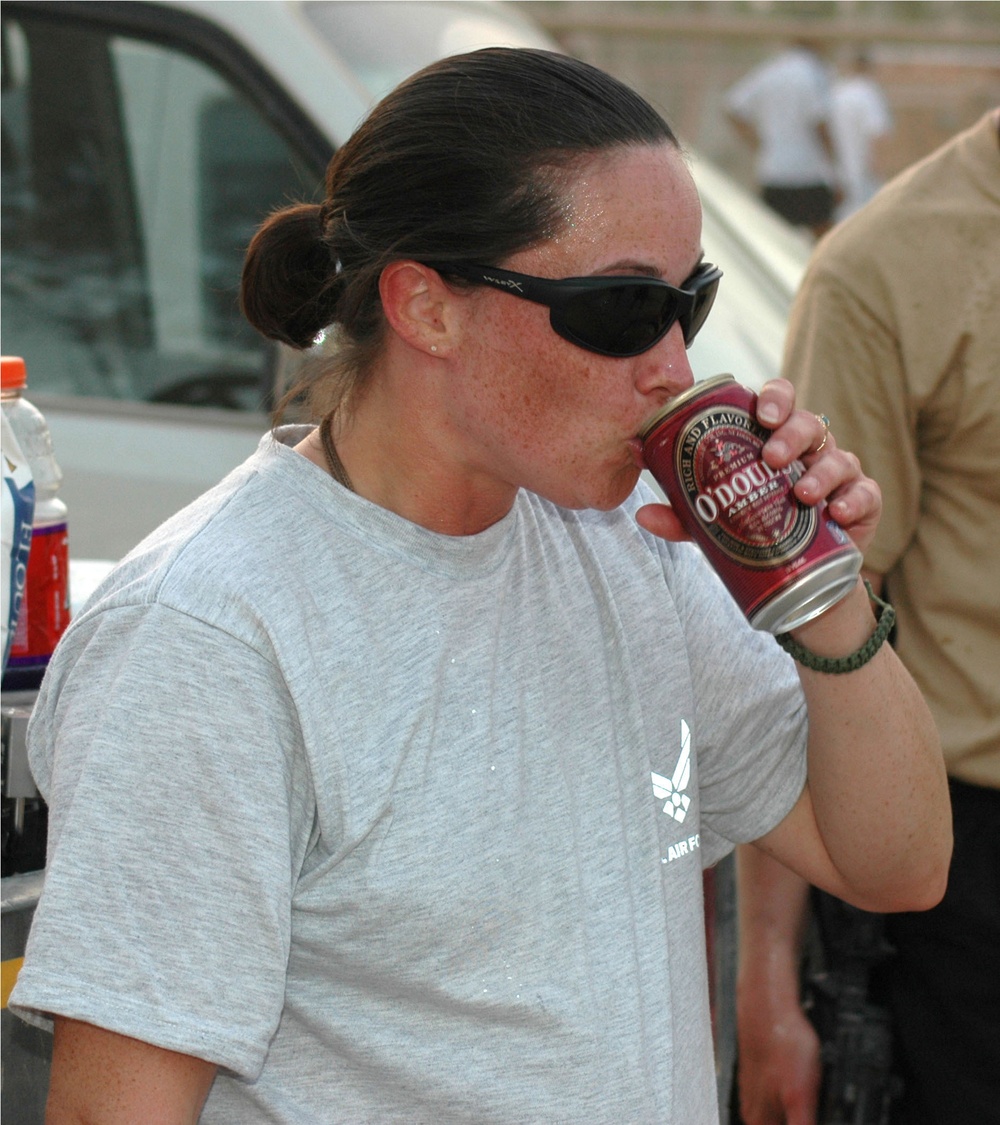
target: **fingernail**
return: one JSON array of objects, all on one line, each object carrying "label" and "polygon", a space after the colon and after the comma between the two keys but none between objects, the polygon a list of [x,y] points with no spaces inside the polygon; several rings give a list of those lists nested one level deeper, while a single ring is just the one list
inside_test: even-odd
[{"label": "fingernail", "polygon": [[779,412],[777,407],[773,404],[768,403],[760,406],[758,413],[759,420],[766,424],[776,424],[779,418]]}]

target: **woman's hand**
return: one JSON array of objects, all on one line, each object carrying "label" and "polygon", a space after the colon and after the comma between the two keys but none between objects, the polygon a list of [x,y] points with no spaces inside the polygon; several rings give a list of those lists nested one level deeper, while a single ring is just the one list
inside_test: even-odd
[{"label": "woman's hand", "polygon": [[[826,499],[831,517],[848,533],[863,554],[873,539],[882,511],[881,492],[876,482],[863,474],[858,456],[838,448],[835,437],[820,417],[808,411],[796,409],[794,388],[786,379],[776,379],[765,384],[759,393],[757,405],[757,420],[773,433],[764,445],[763,458],[774,469],[786,468],[798,459],[807,469],[794,486],[794,495],[805,504],[814,505]],[[639,508],[636,518],[640,526],[664,539],[678,541],[690,538],[669,505],[653,504]]]},{"label": "woman's hand", "polygon": [[863,554],[874,537],[882,512],[881,492],[876,482],[863,473],[859,459],[855,454],[839,449],[834,435],[820,416],[794,407],[794,388],[787,380],[777,379],[766,383],[758,395],[757,421],[774,432],[764,445],[763,458],[773,469],[785,468],[798,458],[807,469],[792,489],[796,497],[805,504],[814,505],[825,499],[828,503],[830,516],[849,534]]}]

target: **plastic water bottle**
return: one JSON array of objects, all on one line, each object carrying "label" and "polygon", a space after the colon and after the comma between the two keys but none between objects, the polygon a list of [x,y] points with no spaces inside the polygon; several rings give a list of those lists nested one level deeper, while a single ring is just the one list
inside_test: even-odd
[{"label": "plastic water bottle", "polygon": [[56,645],[69,622],[70,611],[68,529],[67,506],[56,494],[62,479],[62,473],[54,455],[50,431],[41,411],[23,396],[27,383],[25,362],[19,357],[2,357],[2,390],[0,405],[31,469],[35,490],[35,503],[25,591],[3,678],[3,690],[32,690],[38,687]]}]

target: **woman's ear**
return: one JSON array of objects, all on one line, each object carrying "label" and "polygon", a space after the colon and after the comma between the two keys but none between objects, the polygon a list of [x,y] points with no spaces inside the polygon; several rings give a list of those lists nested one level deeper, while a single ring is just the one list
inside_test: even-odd
[{"label": "woman's ear", "polygon": [[454,342],[458,319],[456,304],[458,297],[445,283],[436,271],[420,263],[410,260],[398,260],[383,269],[379,282],[380,295],[386,319],[399,337],[412,347],[439,356],[443,355]]}]

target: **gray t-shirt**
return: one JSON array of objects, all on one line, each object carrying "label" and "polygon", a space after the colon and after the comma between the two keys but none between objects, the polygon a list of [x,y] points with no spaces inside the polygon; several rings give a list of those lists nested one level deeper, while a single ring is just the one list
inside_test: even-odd
[{"label": "gray t-shirt", "polygon": [[11,1007],[74,1017],[221,1065],[202,1121],[320,1123],[716,1122],[701,867],[775,826],[804,785],[805,706],[793,665],[768,635],[752,632],[695,548],[662,543],[636,526],[633,510],[653,497],[644,487],[613,513],[566,511],[523,491],[506,519],[473,537],[439,536],[347,492],[286,445],[265,437],[253,458],[138,547],[114,572],[66,634],[41,691],[29,733],[32,766],[51,807],[48,877]]}]

